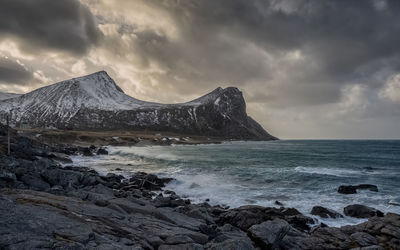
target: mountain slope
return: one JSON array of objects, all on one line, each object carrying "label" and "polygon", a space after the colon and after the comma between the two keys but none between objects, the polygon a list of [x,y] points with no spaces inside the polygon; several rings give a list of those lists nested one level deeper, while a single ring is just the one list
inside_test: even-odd
[{"label": "mountain slope", "polygon": [[0,101],[13,98],[20,96],[20,94],[10,93],[8,93],[0,92]]},{"label": "mountain slope", "polygon": [[246,114],[246,106],[241,92],[236,88],[231,87],[224,89],[218,88],[208,94],[187,103],[175,104],[163,104],[141,101],[126,95],[108,75],[104,70],[90,75],[64,81],[40,88],[24,95],[0,101],[0,120],[4,121],[7,113],[12,111],[13,123],[17,126],[26,123],[33,127],[54,127],[62,129],[131,130],[169,131],[180,133],[213,136],[220,136],[235,139],[246,139],[261,140],[276,139],[270,135],[256,122]]}]

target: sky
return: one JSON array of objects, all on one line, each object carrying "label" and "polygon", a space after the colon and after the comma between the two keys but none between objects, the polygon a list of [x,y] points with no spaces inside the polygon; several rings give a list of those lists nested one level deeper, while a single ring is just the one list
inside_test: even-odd
[{"label": "sky", "polygon": [[247,105],[247,111],[254,118],[270,133],[280,138],[299,139],[314,139],[325,138],[394,139],[400,137],[400,1],[378,0],[325,0],[99,0],[0,0],[0,92],[25,93],[52,83],[102,70],[106,71],[126,93],[138,99],[166,103],[186,102],[219,87],[236,86],[243,92]]}]

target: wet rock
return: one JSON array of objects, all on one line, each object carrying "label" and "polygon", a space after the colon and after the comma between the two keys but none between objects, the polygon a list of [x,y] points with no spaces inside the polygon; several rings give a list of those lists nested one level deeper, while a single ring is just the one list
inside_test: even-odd
[{"label": "wet rock", "polygon": [[347,216],[349,216],[357,218],[369,218],[375,216],[382,217],[384,214],[380,211],[374,208],[358,204],[353,204],[355,205],[350,205],[344,208],[344,214]]},{"label": "wet rock", "polygon": [[157,196],[153,201],[155,207],[177,207],[186,205],[185,201],[181,199],[174,199],[170,197],[167,197]]},{"label": "wet rock", "polygon": [[325,208],[321,206],[314,206],[311,211],[311,214],[314,215],[320,216],[322,218],[341,218],[344,216],[339,213],[333,210]]},{"label": "wet rock", "polygon": [[55,238],[59,238],[76,242],[83,243],[87,243],[94,238],[94,234],[91,228],[88,226],[84,224],[74,224],[72,225],[67,225],[64,227],[57,229],[53,233]]},{"label": "wet rock", "polygon": [[51,185],[59,185],[65,188],[67,187],[78,186],[80,182],[82,175],[80,172],[76,171],[66,170],[58,168],[52,168],[45,171],[42,171],[40,175],[47,182]]},{"label": "wet rock", "polygon": [[48,155],[48,157],[60,162],[65,163],[71,163],[73,162],[70,157],[66,154],[62,153],[52,152]]},{"label": "wet rock", "polygon": [[31,189],[39,191],[42,191],[50,189],[50,185],[42,179],[39,175],[29,174],[25,174],[20,177],[20,181],[21,181],[26,185],[30,187]]},{"label": "wet rock", "polygon": [[266,249],[273,249],[278,248],[281,242],[291,229],[291,227],[285,220],[279,219],[275,219],[271,221],[266,221],[260,224],[254,225],[250,227],[248,231],[250,236],[257,244]]},{"label": "wet rock", "polygon": [[108,151],[104,148],[100,148],[98,149],[96,154],[99,155],[108,155]]},{"label": "wet rock", "polygon": [[357,232],[352,234],[351,234],[350,238],[356,242],[359,246],[364,247],[378,244],[377,239],[370,235],[370,234],[363,232]]},{"label": "wet rock", "polygon": [[86,147],[81,149],[81,153],[85,156],[93,156],[93,154],[91,150],[89,150],[91,149]]},{"label": "wet rock", "polygon": [[14,182],[18,179],[16,179],[16,175],[12,172],[6,171],[8,170],[0,169],[0,181],[13,182]]},{"label": "wet rock", "polygon": [[283,208],[281,211],[282,214],[286,216],[301,215],[301,214],[297,209],[293,208]]},{"label": "wet rock", "polygon": [[346,194],[353,194],[357,193],[357,190],[355,186],[348,185],[350,186],[346,186],[342,185],[344,186],[339,186],[338,191],[339,193]]},{"label": "wet rock", "polygon": [[310,229],[310,226],[308,225],[315,223],[315,221],[311,218],[307,216],[300,214],[301,215],[297,215],[285,217],[285,220],[293,227],[301,231],[306,231],[307,233]]},{"label": "wet rock", "polygon": [[165,243],[169,245],[185,244],[188,243],[194,243],[193,239],[186,235],[173,235],[175,236],[171,236],[167,238],[166,237]]},{"label": "wet rock", "polygon": [[162,190],[160,189],[166,185],[164,184],[166,184],[173,180],[172,178],[159,178],[155,175],[153,174],[149,174],[142,172],[138,172],[133,175],[129,180],[131,183],[139,188],[142,188],[150,190]]},{"label": "wet rock", "polygon": [[195,243],[190,243],[188,244],[169,245],[162,245],[157,249],[160,250],[202,250],[204,249],[203,246]]},{"label": "wet rock", "polygon": [[237,228],[227,224],[221,227],[217,235],[208,243],[204,246],[208,250],[254,250],[253,243],[246,233]]},{"label": "wet rock", "polygon": [[376,185],[368,184],[362,184],[354,186],[352,185],[345,185],[339,186],[338,191],[339,193],[346,194],[356,194],[358,189],[366,189],[371,191],[378,192],[378,188]]},{"label": "wet rock", "polygon": [[244,206],[237,208],[229,210],[226,212],[222,213],[217,221],[217,223],[221,225],[226,224],[230,224],[241,229],[241,230],[245,231],[253,225],[262,223],[263,222],[275,218],[282,218],[285,216],[281,212],[281,210],[276,208],[267,208],[259,206],[250,205],[248,206]]}]

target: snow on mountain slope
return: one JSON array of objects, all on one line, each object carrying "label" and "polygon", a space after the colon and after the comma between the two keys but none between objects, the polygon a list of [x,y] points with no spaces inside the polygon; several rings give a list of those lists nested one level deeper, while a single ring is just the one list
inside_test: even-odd
[{"label": "snow on mountain slope", "polygon": [[20,94],[10,93],[8,93],[0,92],[0,101],[13,98],[20,96]]},{"label": "snow on mountain slope", "polygon": [[13,110],[16,119],[33,110],[40,113],[42,118],[50,114],[56,114],[60,117],[68,119],[75,115],[80,109],[85,108],[114,111],[119,110],[126,110],[138,108],[144,105],[152,105],[152,103],[144,102],[131,97],[125,94],[108,75],[105,71],[101,71],[86,76],[70,79],[37,89],[31,92],[13,99],[8,99],[1,103],[0,110],[5,111]]},{"label": "snow on mountain slope", "polygon": [[12,123],[18,126],[22,124],[28,124],[33,127],[53,127],[60,128],[114,130],[112,129],[168,131],[190,134],[224,136],[229,138],[250,139],[274,139],[261,126],[246,114],[246,106],[241,92],[236,88],[231,87],[224,89],[218,88],[208,94],[189,102],[177,104],[162,104],[142,101],[126,95],[108,75],[104,70],[89,75],[56,83],[10,99],[0,100],[0,121],[4,122],[7,113],[12,112]]}]

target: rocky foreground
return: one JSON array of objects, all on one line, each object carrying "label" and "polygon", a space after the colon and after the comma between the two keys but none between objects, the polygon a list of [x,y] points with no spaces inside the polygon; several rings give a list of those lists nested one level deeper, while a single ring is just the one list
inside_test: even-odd
[{"label": "rocky foreground", "polygon": [[[13,141],[13,151],[11,156],[5,156],[4,135],[0,129],[0,249],[189,249],[229,249],[233,250],[262,249],[400,249],[400,215],[389,213],[385,215],[374,209],[356,205],[347,207],[348,216],[370,217],[367,222],[358,225],[335,228],[320,224],[292,208],[274,208],[255,206],[245,206],[233,209],[221,206],[212,206],[207,203],[191,204],[190,200],[183,199],[171,191],[163,190],[164,184],[172,180],[145,173],[137,173],[129,178],[113,174],[102,176],[89,168],[61,167],[59,162],[69,160],[66,154],[106,154],[105,150],[96,148],[58,147],[44,145],[16,135]],[[340,213],[321,207],[314,207],[313,213],[320,216],[339,217]]]}]

